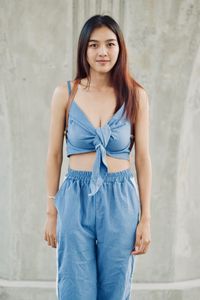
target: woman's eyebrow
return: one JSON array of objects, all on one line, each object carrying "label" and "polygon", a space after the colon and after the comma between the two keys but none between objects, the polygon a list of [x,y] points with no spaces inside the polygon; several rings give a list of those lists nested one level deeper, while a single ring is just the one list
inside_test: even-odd
[{"label": "woman's eyebrow", "polygon": [[[99,41],[94,39],[90,39],[89,42],[99,42]],[[109,39],[105,40],[105,42],[110,41],[116,41],[116,39]]]}]

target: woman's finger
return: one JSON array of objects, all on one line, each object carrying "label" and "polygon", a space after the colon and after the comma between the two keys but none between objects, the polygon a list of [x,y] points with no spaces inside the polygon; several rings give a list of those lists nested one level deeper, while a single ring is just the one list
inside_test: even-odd
[{"label": "woman's finger", "polygon": [[144,253],[140,250],[135,250],[130,253],[133,255],[137,255],[142,254]]},{"label": "woman's finger", "polygon": [[135,250],[131,251],[131,254],[138,255],[139,254],[143,254],[147,252],[149,245],[145,245],[144,242],[141,242],[140,246],[138,248],[136,245]]},{"label": "woman's finger", "polygon": [[48,245],[52,245],[51,244],[50,236],[48,234],[47,237]]},{"label": "woman's finger", "polygon": [[141,238],[140,234],[136,234],[135,248],[136,252],[139,248],[140,250],[141,242]]},{"label": "woman's finger", "polygon": [[50,245],[53,246],[54,244],[54,237],[51,233],[49,236],[50,241]]},{"label": "woman's finger", "polygon": [[145,241],[144,244],[143,252],[146,253],[148,250],[150,245],[150,241]]},{"label": "woman's finger", "polygon": [[56,248],[57,241],[55,237],[54,236],[53,241],[52,247]]},{"label": "woman's finger", "polygon": [[144,242],[144,241],[142,237],[141,241],[139,251],[142,253],[144,249],[144,245],[145,247]]},{"label": "woman's finger", "polygon": [[144,239],[143,242],[143,248],[144,252],[146,248],[147,249],[150,243],[150,240],[148,239]]}]

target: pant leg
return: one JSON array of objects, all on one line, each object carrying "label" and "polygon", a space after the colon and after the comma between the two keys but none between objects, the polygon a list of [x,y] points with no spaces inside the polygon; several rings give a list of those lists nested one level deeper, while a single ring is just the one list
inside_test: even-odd
[{"label": "pant leg", "polygon": [[130,254],[131,251],[134,247],[136,236],[136,229],[139,219],[139,201],[134,180],[129,171],[114,172],[119,175],[114,181],[111,174],[109,178],[112,180],[107,180],[100,189],[96,201],[96,220],[97,242],[97,277],[98,281],[97,292],[97,300],[129,300],[131,288],[131,283],[135,262],[135,256]]},{"label": "pant leg", "polygon": [[96,241],[94,229],[95,215],[95,207],[93,199],[88,199],[88,184],[81,179],[75,177],[75,175],[80,173],[73,172],[74,176],[67,176],[56,196],[55,204],[58,211],[56,234],[58,242],[56,252],[57,269],[56,286],[56,293],[59,300],[92,300],[96,299]]}]

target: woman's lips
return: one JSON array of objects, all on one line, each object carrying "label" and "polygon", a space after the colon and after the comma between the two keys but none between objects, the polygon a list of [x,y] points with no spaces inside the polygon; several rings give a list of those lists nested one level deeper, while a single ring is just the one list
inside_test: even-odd
[{"label": "woman's lips", "polygon": [[105,63],[110,61],[99,61],[101,60],[97,61],[97,62],[101,63]]}]

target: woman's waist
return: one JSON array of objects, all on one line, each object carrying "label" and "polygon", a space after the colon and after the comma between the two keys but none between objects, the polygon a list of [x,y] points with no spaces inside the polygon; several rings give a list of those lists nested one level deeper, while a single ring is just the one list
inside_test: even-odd
[{"label": "woman's waist", "polygon": [[[69,166],[73,169],[79,170],[92,171],[93,165],[96,158],[96,152],[88,152],[86,153],[82,153],[70,155],[69,160]],[[130,160],[113,157],[106,155],[105,159],[106,159],[107,164],[108,168],[108,172],[117,172],[126,169],[130,167]]]}]

